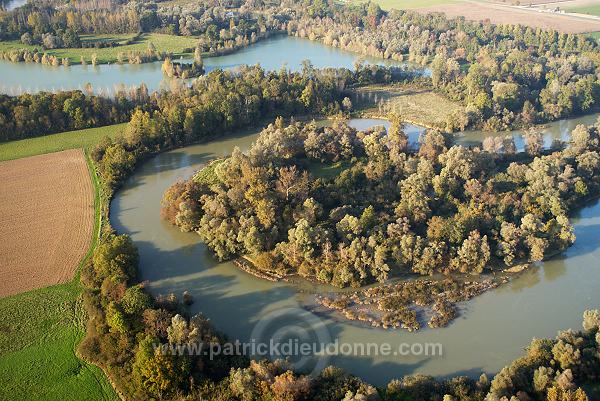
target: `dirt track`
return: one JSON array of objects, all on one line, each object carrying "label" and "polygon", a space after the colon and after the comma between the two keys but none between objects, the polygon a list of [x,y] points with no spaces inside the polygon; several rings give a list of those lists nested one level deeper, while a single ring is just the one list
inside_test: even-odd
[{"label": "dirt track", "polygon": [[463,16],[468,20],[479,21],[488,21],[494,24],[520,24],[537,28],[552,29],[562,32],[569,33],[582,33],[587,32],[600,31],[600,20],[596,20],[561,14],[544,12],[539,12],[535,9],[530,10],[491,3],[482,3],[467,1],[467,2],[434,6],[414,9],[420,13],[441,12],[452,18]]},{"label": "dirt track", "polygon": [[94,189],[84,155],[83,150],[70,150],[51,154],[36,156],[0,163],[0,297],[16,294],[29,290],[69,281],[89,248],[94,224]]}]

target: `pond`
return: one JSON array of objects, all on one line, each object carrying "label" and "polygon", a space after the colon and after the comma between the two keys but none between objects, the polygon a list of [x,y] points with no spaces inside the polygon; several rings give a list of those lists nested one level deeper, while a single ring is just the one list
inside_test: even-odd
[{"label": "pond", "polygon": [[[117,194],[111,205],[111,223],[121,233],[130,234],[140,250],[140,274],[154,294],[176,293],[180,298],[184,291],[189,291],[195,299],[190,312],[202,312],[212,320],[217,328],[242,341],[261,340],[279,336],[288,331],[324,338],[348,344],[366,343],[387,344],[394,350],[405,344],[442,344],[443,356],[355,355],[339,355],[317,358],[323,364],[333,364],[381,386],[391,379],[408,374],[421,373],[439,376],[463,374],[477,377],[483,372],[494,373],[521,354],[533,337],[554,337],[558,330],[570,328],[580,329],[582,311],[600,306],[600,236],[596,235],[600,227],[600,203],[594,202],[572,216],[577,238],[576,244],[558,257],[537,265],[510,283],[461,305],[461,316],[448,327],[436,330],[426,329],[415,333],[374,329],[313,314],[304,310],[310,292],[320,289],[309,283],[273,283],[258,279],[241,271],[230,262],[218,263],[195,233],[183,233],[159,218],[160,202],[164,190],[179,178],[186,178],[213,158],[229,154],[235,146],[246,150],[256,138],[257,131],[234,134],[221,139],[160,154],[142,165]],[[373,123],[363,120],[351,122],[355,126],[365,128]]]},{"label": "pond", "polygon": [[[33,63],[14,63],[7,61],[0,61],[0,92],[13,95],[25,92],[52,91],[78,89],[83,89],[87,83],[91,84],[97,93],[112,94],[120,84],[130,87],[145,83],[150,91],[169,88],[173,80],[164,78],[161,69],[162,62],[157,62],[138,65],[118,64],[91,66],[74,65],[67,67],[62,66],[56,67]],[[278,70],[285,66],[292,71],[299,71],[302,67],[302,61],[309,59],[315,68],[332,67],[342,67],[353,69],[356,60],[363,60],[368,63],[401,66],[405,63],[375,58],[363,57],[358,54],[327,46],[317,41],[280,35],[259,42],[228,55],[204,58],[206,72],[216,69],[232,69],[245,64],[252,65],[259,64],[267,70]]]},{"label": "pond", "polygon": [[27,0],[0,0],[0,9],[7,10],[5,11],[10,11],[21,6],[22,6],[27,3]]}]

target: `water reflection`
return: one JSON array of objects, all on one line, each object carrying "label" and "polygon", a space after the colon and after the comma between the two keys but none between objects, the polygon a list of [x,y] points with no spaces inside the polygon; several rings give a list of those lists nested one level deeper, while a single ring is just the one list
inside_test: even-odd
[{"label": "water reflection", "polygon": [[[7,61],[0,61],[0,92],[13,95],[35,92],[42,90],[59,90],[82,89],[89,83],[93,89],[103,88],[105,94],[112,95],[121,84],[128,88],[136,87],[143,83],[151,90],[168,89],[174,85],[180,85],[180,81],[164,78],[161,69],[162,62],[149,63],[137,65],[125,64],[115,64],[95,66],[73,65],[69,67],[56,67],[32,63],[14,63]],[[356,62],[362,60],[372,64],[399,66],[406,65],[401,62],[361,56],[357,54],[328,46],[321,43],[300,38],[284,36],[279,36],[267,39],[228,55],[204,58],[206,72],[216,69],[228,69],[237,68],[242,65],[252,65],[259,64],[267,70],[279,70],[284,66],[293,71],[301,70],[303,60],[310,60],[315,68],[335,67],[353,69]]]},{"label": "water reflection", "polygon": [[[553,142],[557,140],[564,141],[569,141],[570,137],[570,133],[578,124],[589,125],[595,124],[600,114],[599,113],[568,119],[560,120],[546,124],[541,127],[540,131],[543,137],[545,150],[550,148]],[[479,145],[485,137],[503,137],[509,135],[513,137],[518,152],[524,151],[525,147],[522,130],[491,132],[476,130],[462,132],[456,134],[456,143],[468,146]]]}]

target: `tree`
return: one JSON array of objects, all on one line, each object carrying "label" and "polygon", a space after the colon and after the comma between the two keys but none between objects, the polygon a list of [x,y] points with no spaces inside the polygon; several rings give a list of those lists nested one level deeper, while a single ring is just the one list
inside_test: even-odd
[{"label": "tree", "polygon": [[112,302],[107,306],[106,313],[106,320],[109,327],[112,332],[126,333],[130,329],[126,318],[120,307],[114,302]]},{"label": "tree", "polygon": [[481,273],[488,262],[490,258],[490,248],[485,234],[482,238],[478,230],[473,230],[463,242],[457,253],[457,257],[452,260],[452,269],[465,273],[473,273],[477,274]]},{"label": "tree", "polygon": [[141,286],[137,285],[128,288],[120,302],[120,304],[124,312],[130,315],[140,316],[142,311],[143,311],[151,306],[151,298],[149,294],[145,292]]},{"label": "tree", "polygon": [[585,331],[600,330],[600,310],[586,310],[583,315],[583,327]]},{"label": "tree", "polygon": [[524,133],[525,149],[528,154],[532,156],[536,156],[540,154],[543,148],[543,138],[541,133],[534,130],[530,130]]},{"label": "tree", "polygon": [[342,101],[342,107],[343,107],[345,111],[349,112],[352,111],[353,106],[351,101],[348,97],[344,97],[344,98]]},{"label": "tree", "polygon": [[[162,351],[162,347],[157,347],[154,352],[153,356],[147,359],[138,366],[138,373],[144,389],[154,396],[162,397],[175,392],[188,377],[190,369],[189,361],[186,357],[171,355]],[[137,351],[147,353],[147,350]]]},{"label": "tree", "polygon": [[498,245],[498,256],[502,257],[506,265],[508,266],[512,265],[515,260],[519,255],[519,248],[522,238],[521,239],[522,234],[518,227],[514,224],[509,222],[502,222],[500,233],[501,239]]},{"label": "tree", "polygon": [[96,249],[94,253],[93,260],[94,271],[100,280],[106,277],[115,275],[116,276],[135,277],[139,258],[137,250],[129,236],[125,235],[111,235],[102,242]]},{"label": "tree", "polygon": [[278,401],[293,401],[298,400],[308,395],[311,387],[310,380],[305,376],[296,377],[292,371],[288,371],[276,377],[271,387]]}]

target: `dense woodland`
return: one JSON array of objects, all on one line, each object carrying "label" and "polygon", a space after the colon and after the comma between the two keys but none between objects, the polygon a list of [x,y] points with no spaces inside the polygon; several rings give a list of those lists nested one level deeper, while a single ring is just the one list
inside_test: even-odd
[{"label": "dense woodland", "polygon": [[[153,345],[225,341],[203,316],[186,317],[185,308],[174,295],[150,299],[136,279],[137,254],[134,246],[126,236],[116,236],[106,226],[103,239],[83,277],[87,289],[85,305],[90,317],[87,336],[79,350],[107,371],[119,389],[132,399],[146,399],[151,396],[166,399],[201,398],[221,400],[508,400],[512,398],[537,400],[587,400],[583,385],[597,382],[600,369],[599,315],[596,311],[585,314],[584,332],[564,332],[554,340],[534,340],[524,356],[507,367],[491,380],[484,375],[478,380],[459,377],[442,382],[427,376],[410,376],[390,382],[387,387],[378,389],[334,367],[326,368],[316,377],[306,377],[281,362],[252,362],[242,357],[224,357],[211,361],[201,356],[177,356],[155,350]],[[324,142],[313,142],[310,148],[313,162],[323,165],[342,157],[337,132],[356,139],[345,150],[365,152],[344,164],[347,177],[359,177],[369,184],[368,173],[384,176],[397,168],[382,158],[405,157],[402,170],[413,160],[413,180],[417,181],[419,165],[436,166],[451,188],[442,185],[451,197],[463,192],[460,185],[470,181],[473,186],[464,195],[472,198],[468,203],[484,209],[493,186],[482,179],[483,187],[476,191],[478,181],[467,173],[483,159],[493,167],[495,188],[502,194],[517,194],[529,204],[527,212],[536,217],[506,231],[503,257],[531,254],[526,244],[545,245],[550,230],[556,230],[555,218],[598,189],[592,178],[598,167],[598,127],[577,127],[570,148],[532,159],[542,151],[537,141],[528,142],[529,155],[513,155],[510,144],[499,154],[471,149],[446,148],[445,138],[435,131],[422,143],[418,154],[390,148],[381,132],[357,133],[342,125],[318,131]],[[149,113],[136,111],[123,139],[101,144],[93,154],[106,190],[110,192],[132,171],[137,162],[148,155],[166,148],[208,137],[216,128],[219,132],[240,126],[227,113],[238,94],[259,86],[284,89],[263,91],[257,96],[258,114],[236,113],[247,118],[241,124],[251,124],[254,119],[282,110],[292,113],[321,111],[341,107],[338,99],[329,103],[307,103],[317,78],[307,71],[303,74],[267,73],[255,66],[242,72],[242,77],[224,72],[212,72],[195,89],[177,94],[165,94],[158,98],[159,109]],[[296,150],[305,147],[307,140],[294,142],[292,134],[318,132],[312,125],[284,125],[280,120],[265,131],[251,157],[259,150],[271,161],[267,170],[298,162],[297,173],[309,166],[300,162]],[[327,96],[326,78],[320,75],[318,88],[321,100]],[[181,113],[171,106],[184,102],[191,110],[182,120]],[[397,121],[391,136],[403,145],[401,127]],[[452,171],[465,172],[464,179],[448,172],[446,158],[456,164]],[[564,244],[572,240],[567,221],[562,227]],[[472,247],[465,247],[461,257],[468,262]],[[514,213],[521,209],[517,197],[513,197]],[[370,169],[365,167],[378,150],[384,152],[372,160]],[[193,121],[212,121],[211,125],[193,125]],[[276,186],[277,196],[281,199],[284,187]],[[294,198],[300,195],[290,187],[290,201]],[[194,119],[196,112],[211,118]],[[261,195],[260,191],[247,191],[251,195]],[[443,223],[435,229],[444,233]],[[203,181],[216,176],[205,174]],[[249,157],[236,152],[241,160]],[[524,238],[521,229],[530,230]],[[254,170],[260,178],[261,167]],[[183,304],[194,301],[184,297]],[[512,157],[517,160],[506,167]]]},{"label": "dense woodland", "polygon": [[[0,38],[20,38],[26,44],[40,44],[44,48],[81,46],[79,35],[85,33],[163,32],[178,35],[199,36],[198,51],[216,54],[231,51],[250,44],[270,34],[283,31],[293,35],[321,41],[329,45],[371,56],[407,61],[431,68],[431,85],[450,98],[464,103],[465,111],[451,116],[446,126],[451,130],[466,126],[479,127],[489,130],[502,130],[597,111],[600,92],[597,72],[600,66],[600,51],[595,41],[582,35],[568,34],[510,25],[494,25],[471,22],[460,19],[450,20],[439,14],[426,15],[402,11],[385,12],[373,3],[356,6],[334,6],[320,0],[309,0],[299,3],[285,1],[266,4],[253,1],[205,2],[183,6],[165,6],[160,3],[131,2],[123,5],[109,2],[86,6],[86,1],[58,8],[47,6],[27,6],[0,15]],[[14,50],[2,55],[6,60],[42,62],[43,53]],[[141,54],[122,56],[132,62],[154,61],[165,57],[145,57]],[[46,56],[46,64],[59,65],[64,61],[50,59]]]},{"label": "dense woodland", "polygon": [[[237,149],[230,157],[213,164],[186,182],[177,183],[166,192],[163,202],[163,215],[185,231],[196,231],[221,260],[244,254],[250,255],[257,268],[296,273],[340,286],[359,286],[376,280],[384,283],[389,276],[412,272],[426,274],[459,272],[477,274],[496,259],[509,266],[524,260],[538,261],[569,246],[575,239],[566,213],[599,190],[600,140],[597,127],[578,126],[573,132],[573,144],[564,150],[541,156],[539,143],[529,142],[527,154],[497,153],[451,145],[442,133],[430,131],[423,136],[418,153],[410,152],[399,118],[394,118],[390,131],[359,132],[343,124],[323,128],[298,123],[286,126],[280,121],[264,130],[246,155]],[[320,177],[320,170],[335,165],[338,170],[333,178]]]},{"label": "dense woodland", "polygon": [[[124,43],[109,39],[96,40],[89,42],[81,40],[80,34],[138,34],[142,32],[155,32],[198,37],[197,47],[203,52],[219,54],[235,50],[253,43],[273,33],[285,31],[285,17],[269,13],[257,13],[255,8],[233,2],[225,7],[219,2],[203,2],[180,6],[163,7],[160,3],[135,1],[123,4],[113,1],[83,1],[57,7],[51,4],[34,5],[30,4],[7,13],[0,12],[0,40],[19,40],[26,45],[39,45],[43,49],[92,47],[115,47],[136,42],[136,36]],[[11,59],[15,51],[10,51],[6,58]]]},{"label": "dense woodland", "polygon": [[452,116],[456,121],[450,122],[449,126],[462,126],[466,120],[470,126],[479,126],[489,130],[500,130],[515,126],[522,126],[588,112],[597,108],[600,95],[597,72],[600,65],[600,53],[594,41],[581,35],[565,34],[520,26],[480,24],[459,19],[450,20],[440,14],[423,15],[416,13],[400,11],[383,12],[374,3],[360,7],[329,7],[323,5],[316,11],[301,13],[287,24],[289,34],[322,41],[326,44],[369,55],[407,61],[430,66],[433,86],[450,98],[463,102],[466,107],[465,115]]},{"label": "dense woodland", "polygon": [[412,79],[412,72],[400,69],[371,66],[352,71],[341,69],[315,70],[308,62],[300,74],[283,69],[278,72],[268,72],[257,66],[243,68],[238,72],[216,70],[196,80],[192,87],[173,92],[165,91],[151,95],[148,111],[138,109],[133,114],[124,137],[114,141],[106,140],[95,149],[92,155],[97,164],[104,183],[110,192],[120,185],[140,160],[159,151],[192,143],[244,127],[254,126],[264,119],[278,116],[327,115],[341,113],[349,104],[349,100],[343,96],[345,87],[360,82],[371,83],[395,80]]}]

